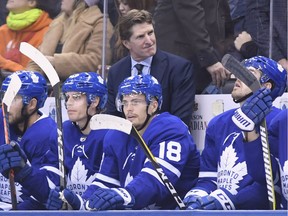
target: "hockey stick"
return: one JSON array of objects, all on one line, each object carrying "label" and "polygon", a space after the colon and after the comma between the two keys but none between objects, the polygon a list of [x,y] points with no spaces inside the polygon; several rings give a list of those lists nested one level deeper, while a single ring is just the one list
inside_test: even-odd
[{"label": "hockey stick", "polygon": [[58,75],[56,71],[47,58],[37,49],[28,43],[24,42],[21,42],[19,51],[28,57],[38,65],[44,72],[48,78],[50,83],[53,88],[54,95],[55,99],[56,111],[56,116],[58,139],[58,155],[59,159],[60,181],[60,187],[64,189],[65,187],[66,189],[66,182],[67,184],[64,166],[64,155],[62,127],[62,114],[60,91],[60,80]]},{"label": "hockey stick", "polygon": [[[276,208],[276,201],[274,188],[272,168],[268,138],[268,135],[266,121],[265,119],[261,122],[260,127],[260,131],[262,147],[264,163],[266,183],[268,194],[270,209],[275,210]],[[245,84],[254,92],[258,90],[261,87],[259,82],[255,76],[236,59],[232,56],[229,54],[225,54],[222,60],[222,63],[226,69],[227,69]]]},{"label": "hockey stick", "polygon": [[[22,86],[22,83],[20,79],[17,74],[12,74],[11,76],[11,80],[5,93],[2,102],[2,106],[3,120],[4,126],[5,142],[10,145],[10,141],[9,120],[9,115],[10,107],[13,100]],[[12,210],[16,210],[17,208],[17,203],[16,190],[14,178],[14,170],[10,168],[9,173],[9,180],[11,195]]]},{"label": "hockey stick", "polygon": [[132,124],[131,122],[123,118],[106,114],[97,114],[92,117],[90,121],[90,127],[92,130],[105,129],[112,129],[116,130],[121,131],[129,135],[132,135],[138,142],[144,151],[144,152],[147,157],[151,162],[155,169],[158,175],[163,183],[169,191],[173,197],[177,204],[180,209],[185,209],[185,205],[172,184],[169,180],[167,176],[165,174],[163,170],[154,157],[149,148],[141,136]]}]

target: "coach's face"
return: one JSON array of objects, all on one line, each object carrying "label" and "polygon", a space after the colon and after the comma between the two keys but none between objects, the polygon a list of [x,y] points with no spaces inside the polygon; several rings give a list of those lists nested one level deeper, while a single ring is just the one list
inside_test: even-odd
[{"label": "coach's face", "polygon": [[153,26],[152,24],[144,23],[142,24],[137,24],[133,26],[131,30],[132,34],[129,40],[124,40],[123,43],[125,47],[129,50],[131,55],[133,59],[139,62],[151,56],[155,55],[156,51],[156,39]]}]

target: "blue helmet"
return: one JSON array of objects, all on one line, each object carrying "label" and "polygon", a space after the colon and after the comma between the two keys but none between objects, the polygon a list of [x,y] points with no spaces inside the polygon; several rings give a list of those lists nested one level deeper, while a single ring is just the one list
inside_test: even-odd
[{"label": "blue helmet", "polygon": [[161,86],[158,82],[157,79],[150,75],[138,75],[136,76],[132,76],[125,79],[120,85],[118,89],[118,93],[116,99],[116,106],[118,111],[120,112],[122,111],[122,107],[121,102],[123,98],[124,95],[137,94],[141,94],[145,95],[147,104],[149,104],[154,97],[158,102],[158,108],[160,111],[162,104],[163,101],[162,96],[162,90]]},{"label": "blue helmet", "polygon": [[252,67],[261,71],[262,73],[260,80],[260,84],[266,83],[270,80],[272,80],[274,84],[271,90],[270,94],[273,100],[274,100],[279,96],[281,96],[284,92],[286,88],[287,77],[287,73],[285,69],[279,64],[273,60],[269,58],[261,56],[257,56],[244,60],[244,63],[243,61],[245,67]]},{"label": "blue helmet", "polygon": [[62,88],[62,92],[64,93],[73,91],[78,92],[85,93],[87,97],[87,101],[89,105],[94,100],[96,96],[100,98],[99,104],[98,106],[101,110],[105,107],[107,100],[108,95],[107,88],[105,82],[100,75],[99,75],[95,72],[83,72],[71,75],[67,78],[63,84]]},{"label": "blue helmet", "polygon": [[[30,104],[29,103],[32,98],[36,98],[37,100],[37,107],[38,109],[42,107],[43,107],[48,95],[48,90],[47,83],[45,79],[39,72],[27,71],[18,71],[14,73],[16,73],[20,79],[22,83],[21,87],[17,94],[22,96],[23,104],[24,105]],[[10,74],[3,82],[1,91],[4,92],[6,91],[11,80],[11,76]]]}]

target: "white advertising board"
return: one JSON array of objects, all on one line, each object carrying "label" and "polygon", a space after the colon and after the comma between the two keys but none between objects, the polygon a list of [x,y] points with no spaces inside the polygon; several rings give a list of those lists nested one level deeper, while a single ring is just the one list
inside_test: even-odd
[{"label": "white advertising board", "polygon": [[[192,115],[192,119],[190,125],[190,130],[196,144],[200,152],[203,150],[205,135],[206,129],[210,120],[215,116],[223,112],[233,108],[238,108],[239,104],[234,103],[232,98],[230,94],[215,94],[211,95],[195,95],[195,102],[194,111]],[[273,103],[274,106],[283,109],[288,109],[288,93],[284,93],[281,97],[276,99]]]}]

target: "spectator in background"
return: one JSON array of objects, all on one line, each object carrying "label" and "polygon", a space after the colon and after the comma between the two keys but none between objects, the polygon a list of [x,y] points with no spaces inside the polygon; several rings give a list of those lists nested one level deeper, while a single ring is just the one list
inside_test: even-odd
[{"label": "spectator in background", "polygon": [[287,22],[287,15],[288,11],[287,4],[287,0],[278,0],[273,2],[273,9],[269,11],[271,12],[272,10],[273,14],[273,25],[272,23],[273,28],[272,49],[271,51],[272,55],[272,59],[273,59],[279,63],[287,72],[288,70],[288,50],[287,45],[288,41]]},{"label": "spectator in background", "polygon": [[[267,57],[271,54],[271,58],[281,64],[286,70],[288,69],[287,54],[287,0],[282,0],[274,1],[272,10],[270,7],[270,0],[250,0],[244,1],[230,0],[229,2],[234,25],[234,30],[236,37],[234,44],[239,53],[234,53],[234,56],[239,60],[252,57],[256,55],[262,55]],[[272,13],[273,21],[272,26],[272,35],[270,35],[270,13]],[[272,39],[272,47],[270,47],[270,42]]]},{"label": "spectator in background", "polygon": [[[108,15],[111,23],[114,27],[116,24],[118,19],[118,15],[117,8],[115,2],[115,0],[107,0],[107,5]],[[104,13],[104,0],[99,0],[98,6],[102,13]]]},{"label": "spectator in background", "polygon": [[[19,70],[23,70],[27,65],[29,61],[29,58],[20,53],[19,49],[20,43],[24,41],[29,43],[37,48],[41,44],[44,34],[47,32],[49,25],[52,21],[48,14],[45,10],[48,6],[48,1],[42,0],[18,0],[16,1],[8,0],[6,6],[9,11],[9,14],[7,18],[7,23],[0,27],[0,36],[1,40],[0,47],[0,69],[3,71],[9,71],[13,72]],[[39,8],[40,4],[42,9]]]},{"label": "spectator in background", "polygon": [[[39,48],[39,49],[48,59],[57,71],[61,81],[63,81],[72,74],[84,71],[97,71],[98,64],[101,64],[102,54],[103,22],[103,15],[97,5],[98,1],[96,0],[62,0],[61,9],[62,13],[58,17],[54,19]],[[106,49],[106,59],[108,65],[111,59],[111,52],[109,44],[109,41],[113,33],[113,28],[108,18],[107,23],[107,44],[105,45]],[[31,61],[27,68],[31,70],[41,71],[37,64]]]},{"label": "spectator in background", "polygon": [[[195,86],[193,66],[191,62],[178,56],[157,49],[156,43],[156,39],[152,22],[152,15],[148,11],[132,9],[125,16],[120,17],[119,24],[118,33],[124,46],[129,50],[129,55],[123,58],[111,66],[108,75],[108,83],[107,81],[108,92],[107,113],[120,116],[123,115],[116,110],[115,100],[119,85],[125,78],[139,73],[150,74],[156,78],[161,83],[163,95],[163,103],[160,112],[168,112],[181,118],[183,122],[189,125],[192,115],[195,92]],[[142,70],[137,69],[138,66],[142,66]]]},{"label": "spectator in background", "polygon": [[240,61],[244,59],[253,57],[260,54],[268,57],[269,45],[269,5],[270,0],[248,0],[244,1],[236,0],[229,0],[229,4],[231,9],[231,17],[233,18],[234,30],[234,34],[236,38],[234,41],[234,45],[236,49],[231,48],[231,54],[235,57]]},{"label": "spectator in background", "polygon": [[46,7],[46,12],[48,12],[48,13],[50,17],[50,18],[54,19],[59,14],[61,10],[61,0],[48,0],[44,1],[40,1],[39,4],[39,8],[41,9],[44,2],[44,5],[48,5]]},{"label": "spectator in background", "polygon": [[251,35],[247,32],[245,31],[240,32],[234,41],[234,45],[238,53],[231,53],[240,61],[244,60],[242,59],[245,58],[250,58],[257,55],[258,51],[258,46],[254,40],[253,40]]},{"label": "spectator in background", "polygon": [[[156,1],[154,0],[136,0],[138,1],[130,0],[115,0],[115,4],[117,8],[119,16],[120,17],[124,15],[129,11],[133,9],[143,10],[150,11],[152,14],[156,5]],[[123,44],[118,33],[118,26],[116,25],[115,27],[116,29],[112,38],[110,42],[111,42],[111,47],[113,47],[112,52],[112,64],[117,62],[118,61],[122,58],[128,55],[129,51]]]},{"label": "spectator in background", "polygon": [[217,0],[213,1],[207,0],[158,0],[154,13],[155,29],[155,33],[158,40],[158,44],[159,48],[172,53],[183,57],[192,61],[195,67],[194,69],[196,74],[195,80],[196,86],[196,93],[200,94],[212,81],[217,87],[223,86],[229,77],[229,73],[221,63],[222,56],[228,51],[228,47],[232,45],[233,40],[228,40],[229,36],[233,36],[233,30],[231,22],[229,6],[226,0]]},{"label": "spectator in background", "polygon": [[3,0],[1,1],[0,2],[0,26],[6,23],[6,19],[9,12],[6,7],[6,5],[8,0]]}]

